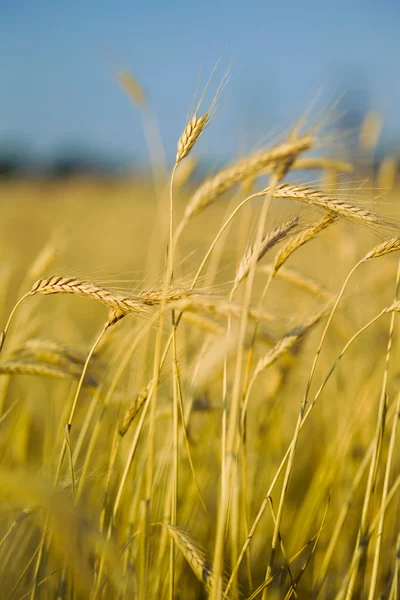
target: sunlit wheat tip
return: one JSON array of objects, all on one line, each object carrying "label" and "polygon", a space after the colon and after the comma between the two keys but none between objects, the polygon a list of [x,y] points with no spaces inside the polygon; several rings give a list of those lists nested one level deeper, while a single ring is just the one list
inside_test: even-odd
[{"label": "sunlit wheat tip", "polygon": [[195,113],[190,120],[178,142],[176,160],[176,166],[187,156],[209,121],[209,112],[198,118],[196,113]]},{"label": "sunlit wheat tip", "polygon": [[371,260],[369,259],[380,257],[384,255],[389,253],[394,252],[400,249],[400,237],[395,237],[384,242],[380,244],[373,249],[364,257],[364,261]]}]

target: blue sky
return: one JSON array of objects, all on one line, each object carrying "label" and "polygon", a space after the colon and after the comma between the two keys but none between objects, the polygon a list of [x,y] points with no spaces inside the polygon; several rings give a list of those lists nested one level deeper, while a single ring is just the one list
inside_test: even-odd
[{"label": "blue sky", "polygon": [[34,155],[48,157],[66,146],[85,146],[116,159],[134,160],[145,156],[145,145],[138,113],[115,83],[114,74],[120,68],[128,68],[137,76],[151,100],[157,116],[168,156],[172,157],[202,70],[204,82],[218,59],[222,57],[221,77],[230,60],[232,64],[230,80],[222,96],[217,114],[200,145],[200,151],[221,157],[239,153],[243,148],[255,146],[271,132],[279,132],[300,116],[321,89],[324,98],[334,98],[343,92],[360,99],[362,105],[378,111],[385,120],[384,137],[389,144],[400,137],[400,3],[396,0],[336,0],[330,3],[316,0],[280,1],[204,0],[198,3],[187,0],[113,0],[0,0],[0,147],[14,140],[24,145]]}]

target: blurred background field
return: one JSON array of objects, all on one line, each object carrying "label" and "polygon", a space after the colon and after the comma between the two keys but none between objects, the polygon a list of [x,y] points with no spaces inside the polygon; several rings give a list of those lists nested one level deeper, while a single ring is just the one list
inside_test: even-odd
[{"label": "blurred background field", "polygon": [[[88,364],[85,360],[108,318],[108,308],[91,298],[68,294],[27,296],[15,314],[0,354],[0,598],[114,599],[289,598],[398,598],[400,586],[400,462],[396,426],[399,415],[399,352],[397,315],[385,314],[356,338],[333,371],[299,435],[286,493],[283,483],[286,465],[276,478],[291,442],[314,359],[329,311],[300,335],[309,317],[329,308],[353,266],[378,243],[400,235],[398,158],[400,154],[399,80],[394,75],[397,66],[399,10],[395,3],[320,6],[315,2],[272,7],[256,2],[246,14],[239,3],[169,6],[157,2],[134,6],[122,1],[111,9],[89,3],[58,7],[44,0],[40,5],[5,3],[1,7],[0,143],[0,321],[4,327],[14,305],[38,279],[55,275],[96,284],[118,296],[141,298],[164,291],[168,240],[169,182],[176,151],[196,89],[198,100],[219,55],[223,55],[198,116],[205,112],[233,54],[230,80],[218,100],[217,112],[177,171],[173,189],[174,225],[178,224],[199,186],[220,169],[256,151],[297,137],[293,126],[303,118],[302,131],[318,131],[304,157],[344,162],[341,168],[291,169],[284,181],[305,184],[382,216],[383,225],[367,228],[343,218],[296,251],[272,279],[262,309],[272,317],[255,326],[249,322],[241,340],[238,321],[224,313],[241,259],[254,241],[264,198],[255,198],[243,207],[215,248],[194,291],[217,301],[215,311],[187,310],[176,328],[176,356],[169,350],[154,392],[158,339],[163,350],[174,327],[168,309],[160,326],[156,305],[139,315],[129,314],[106,331]],[[327,333],[308,398],[308,408],[347,342],[396,298],[397,252],[361,264],[350,280]],[[223,222],[246,196],[268,185],[270,171],[244,181],[189,220],[175,250],[172,284],[187,294],[199,265]],[[267,214],[267,232],[297,214],[300,234],[326,212],[284,200],[273,200]],[[257,263],[250,306],[257,306],[282,241]],[[246,376],[275,349],[277,355],[255,380],[245,414]],[[236,370],[241,371],[241,422],[232,418]],[[232,298],[241,311],[246,304],[246,279]],[[227,452],[226,433],[232,419],[236,452]],[[279,347],[290,335],[299,337],[286,352]],[[127,409],[131,418],[127,431],[122,430]],[[87,366],[82,388],[76,386]]]}]

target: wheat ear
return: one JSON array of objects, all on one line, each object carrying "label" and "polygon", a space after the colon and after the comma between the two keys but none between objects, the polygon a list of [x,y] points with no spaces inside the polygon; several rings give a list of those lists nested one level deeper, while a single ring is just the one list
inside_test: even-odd
[{"label": "wheat ear", "polygon": [[275,259],[274,266],[274,274],[278,271],[282,265],[286,262],[290,255],[303,245],[313,239],[325,229],[337,220],[337,215],[331,213],[321,219],[291,239],[279,251]]},{"label": "wheat ear", "polygon": [[144,307],[142,303],[138,302],[131,296],[118,295],[107,289],[87,281],[74,277],[51,276],[51,277],[39,279],[33,286],[29,293],[32,296],[37,294],[48,295],[61,293],[62,294],[70,294],[84,297],[96,300],[114,310],[118,310],[126,314],[133,312],[142,312]]},{"label": "wheat ear", "polygon": [[135,398],[133,402],[129,405],[124,414],[120,423],[119,428],[119,433],[122,438],[126,434],[128,430],[130,425],[143,406],[149,396],[149,392],[153,384],[154,380],[153,377],[149,382],[141,391]]},{"label": "wheat ear", "polygon": [[[179,301],[171,305],[172,308],[175,308],[181,311],[188,311],[206,313],[217,316],[225,317],[229,317],[240,320],[243,309],[242,304],[206,296],[198,296]],[[250,319],[268,322],[276,320],[273,315],[265,311],[255,308],[250,307],[248,313]]]},{"label": "wheat ear", "polygon": [[275,168],[280,162],[295,159],[298,154],[310,148],[313,141],[312,135],[305,135],[295,140],[283,143],[270,149],[261,151],[239,161],[235,164],[222,170],[214,176],[206,180],[197,190],[186,209],[184,217],[185,222],[193,215],[199,212],[207,207],[221,195],[236,185],[259,175],[268,167]]},{"label": "wheat ear", "polygon": [[205,558],[205,553],[200,548],[182,529],[168,524],[169,525],[165,525],[170,535],[180,550],[196,576],[204,585],[206,590],[210,592],[212,585],[212,573],[211,568]]},{"label": "wheat ear", "polygon": [[400,237],[395,237],[385,241],[378,245],[373,249],[364,257],[364,261],[367,261],[371,259],[380,257],[386,254],[400,250]]},{"label": "wheat ear", "polygon": [[265,193],[271,193],[274,198],[279,198],[293,200],[309,205],[316,206],[334,213],[339,216],[352,220],[363,225],[384,225],[382,218],[376,213],[346,201],[341,200],[331,197],[316,189],[304,186],[285,184],[280,184],[273,189],[269,187],[264,190]]},{"label": "wheat ear", "polygon": [[190,152],[196,141],[208,123],[209,119],[209,112],[198,118],[196,111],[189,121],[182,134],[178,142],[176,158],[176,165],[178,165]]},{"label": "wheat ear", "polygon": [[23,374],[35,376],[40,376],[61,379],[65,378],[68,374],[63,370],[37,363],[31,363],[19,360],[11,360],[9,361],[0,362],[0,374]]},{"label": "wheat ear", "polygon": [[257,254],[256,262],[259,262],[267,252],[286,237],[292,230],[296,228],[299,222],[299,217],[295,216],[271,231],[264,237],[258,249],[257,249],[252,246],[247,250],[242,259],[238,268],[233,287],[233,292],[237,289],[239,285],[245,278],[248,274],[251,266],[254,254]]}]

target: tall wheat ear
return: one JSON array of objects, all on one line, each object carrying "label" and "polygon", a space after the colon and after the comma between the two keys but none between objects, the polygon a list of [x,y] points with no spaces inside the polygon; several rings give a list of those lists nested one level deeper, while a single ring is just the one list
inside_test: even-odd
[{"label": "tall wheat ear", "polygon": [[196,576],[204,585],[206,591],[210,592],[212,584],[212,573],[211,568],[205,557],[205,553],[196,542],[193,541],[185,531],[177,527],[167,524],[166,527],[170,535],[180,550]]}]

